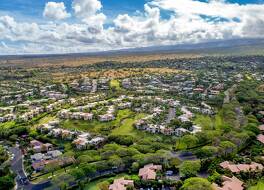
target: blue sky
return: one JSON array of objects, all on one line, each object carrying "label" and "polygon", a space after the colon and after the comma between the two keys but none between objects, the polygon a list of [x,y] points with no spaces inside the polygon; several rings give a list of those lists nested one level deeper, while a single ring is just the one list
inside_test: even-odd
[{"label": "blue sky", "polygon": [[[42,10],[44,9],[45,5],[50,0],[1,0],[0,5],[0,11],[7,12],[11,12],[21,16],[27,17],[33,19],[42,19]],[[145,0],[102,0],[103,10],[107,16],[112,17],[114,17],[121,13],[121,14],[126,13],[131,13],[136,11],[137,10],[143,10],[145,2],[148,2]],[[52,0],[50,1],[59,2],[64,2],[65,6],[67,7],[67,10],[71,11],[71,8],[72,0]]]},{"label": "blue sky", "polygon": [[[42,11],[44,8],[46,3],[51,0],[5,0],[1,0],[0,5],[0,13],[2,12],[14,14],[14,15],[18,15],[18,19],[43,19],[42,15]],[[102,9],[105,14],[109,17],[111,18],[115,17],[119,14],[129,13],[131,14],[138,10],[139,11],[143,11],[144,7],[144,4],[149,1],[147,0],[102,0],[103,9]],[[263,1],[261,0],[228,0],[227,2],[233,3],[246,4],[259,3],[263,3]],[[52,0],[51,1],[58,2],[64,2],[65,5],[68,11],[71,12],[71,8],[72,0]]]},{"label": "blue sky", "polygon": [[206,42],[213,40],[221,40],[237,38],[264,38],[264,0],[171,0],[0,0],[0,54],[67,53],[76,52],[102,51],[107,50],[151,46]]}]

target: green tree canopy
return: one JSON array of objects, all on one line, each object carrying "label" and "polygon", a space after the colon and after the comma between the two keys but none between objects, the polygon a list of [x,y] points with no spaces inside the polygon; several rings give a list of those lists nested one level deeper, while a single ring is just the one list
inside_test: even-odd
[{"label": "green tree canopy", "polygon": [[185,179],[183,186],[179,189],[182,190],[213,190],[213,188],[210,182],[206,179],[197,177],[192,177],[194,178],[190,178],[186,180]]},{"label": "green tree canopy", "polygon": [[222,155],[226,156],[230,154],[236,153],[237,149],[236,145],[233,143],[229,141],[222,141],[219,146],[219,151]]},{"label": "green tree canopy", "polygon": [[179,170],[180,172],[180,176],[185,178],[192,177],[196,176],[201,167],[201,165],[200,161],[184,161],[180,166]]}]

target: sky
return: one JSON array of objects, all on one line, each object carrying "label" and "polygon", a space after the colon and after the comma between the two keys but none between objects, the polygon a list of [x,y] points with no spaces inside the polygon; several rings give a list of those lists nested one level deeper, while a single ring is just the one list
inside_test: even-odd
[{"label": "sky", "polygon": [[116,49],[154,46],[173,45],[206,42],[217,40],[221,40],[251,38],[264,38],[264,0],[0,0],[0,54],[39,54],[74,53],[104,51]]}]

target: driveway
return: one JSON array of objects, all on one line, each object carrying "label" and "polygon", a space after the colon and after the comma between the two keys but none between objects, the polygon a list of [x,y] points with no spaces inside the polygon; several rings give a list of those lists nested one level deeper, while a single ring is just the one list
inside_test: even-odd
[{"label": "driveway", "polygon": [[199,160],[195,155],[190,152],[173,152],[172,150],[171,155],[173,158],[177,158],[182,161],[192,161]]},{"label": "driveway", "polygon": [[[17,175],[16,180],[16,189],[19,190],[42,190],[50,185],[50,181],[45,182],[40,184],[32,184],[28,179],[24,170],[23,161],[23,155],[20,149],[16,146],[9,149],[9,151],[13,154],[14,154],[13,160],[11,162],[11,170]],[[27,183],[22,183],[21,180],[22,179]]]},{"label": "driveway", "polygon": [[176,116],[176,109],[174,108],[169,108],[168,115],[167,114],[166,124],[169,124],[171,120],[173,120]]}]

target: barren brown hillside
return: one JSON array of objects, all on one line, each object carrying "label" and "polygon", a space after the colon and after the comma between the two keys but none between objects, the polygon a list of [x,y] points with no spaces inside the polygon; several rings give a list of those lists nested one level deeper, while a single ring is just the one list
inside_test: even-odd
[{"label": "barren brown hillside", "polygon": [[158,60],[165,59],[190,58],[201,57],[200,55],[196,54],[147,54],[141,55],[127,55],[105,56],[90,56],[84,57],[72,56],[49,57],[39,58],[12,58],[0,59],[0,66],[4,67],[8,66],[23,67],[57,67],[64,66],[73,67],[88,64],[92,64],[100,62],[110,61],[123,62],[121,63],[132,62],[138,62],[145,61]]}]

